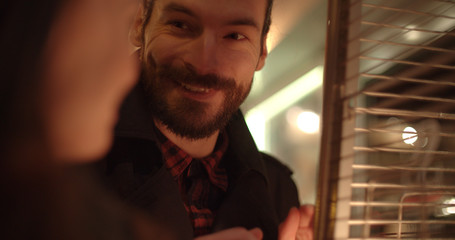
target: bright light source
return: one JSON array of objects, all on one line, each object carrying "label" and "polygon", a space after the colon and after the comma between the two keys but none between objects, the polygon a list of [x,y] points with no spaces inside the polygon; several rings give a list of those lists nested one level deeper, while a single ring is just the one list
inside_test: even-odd
[{"label": "bright light source", "polygon": [[316,113],[312,112],[305,111],[300,113],[297,118],[297,125],[300,130],[306,133],[315,133],[319,131],[320,117]]},{"label": "bright light source", "polygon": [[412,30],[407,30],[407,31],[404,35],[407,40],[412,41],[416,41],[420,39],[421,39],[422,35],[420,31],[414,30],[418,26],[412,25],[407,26],[407,28]]},{"label": "bright light source", "polygon": [[267,121],[293,105],[298,101],[311,93],[322,86],[323,72],[323,66],[318,66],[316,67],[299,78],[271,96],[248,111],[247,114],[251,111],[260,111],[263,113],[266,120]]},{"label": "bright light source", "polygon": [[[448,207],[442,208],[442,211],[443,215],[448,215],[455,214],[455,206],[450,206]],[[455,199],[453,198],[451,199],[446,200],[442,203],[446,204],[450,204],[451,205],[455,204]]]},{"label": "bright light source", "polygon": [[417,140],[418,139],[417,132],[414,128],[410,127],[406,127],[403,131],[402,138],[405,143],[411,145],[413,145]]},{"label": "bright light source", "polygon": [[247,125],[259,150],[264,151],[266,147],[266,139],[265,135],[266,129],[266,120],[263,113],[260,111],[250,111],[245,117]]}]

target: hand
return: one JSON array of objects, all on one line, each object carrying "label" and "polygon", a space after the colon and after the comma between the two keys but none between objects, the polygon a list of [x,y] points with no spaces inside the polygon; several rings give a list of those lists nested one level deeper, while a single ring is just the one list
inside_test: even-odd
[{"label": "hand", "polygon": [[314,206],[310,205],[303,205],[298,209],[294,207],[290,209],[287,217],[284,222],[280,224],[279,231],[279,240],[313,240],[313,224],[314,210]]},{"label": "hand", "polygon": [[194,239],[195,240],[262,240],[263,235],[262,231],[258,228],[254,228],[250,230],[244,229],[246,228],[236,227],[237,228],[232,228],[211,234],[199,237]]}]

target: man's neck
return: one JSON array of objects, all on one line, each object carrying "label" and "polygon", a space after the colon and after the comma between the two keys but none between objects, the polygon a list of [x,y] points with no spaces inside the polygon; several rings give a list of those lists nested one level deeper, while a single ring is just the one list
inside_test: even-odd
[{"label": "man's neck", "polygon": [[161,132],[165,136],[171,141],[188,154],[194,158],[200,158],[205,157],[211,154],[215,147],[219,133],[219,131],[217,131],[210,136],[206,138],[198,139],[196,140],[187,138],[177,135],[168,129],[166,125],[165,125],[159,121],[155,121],[155,125]]}]

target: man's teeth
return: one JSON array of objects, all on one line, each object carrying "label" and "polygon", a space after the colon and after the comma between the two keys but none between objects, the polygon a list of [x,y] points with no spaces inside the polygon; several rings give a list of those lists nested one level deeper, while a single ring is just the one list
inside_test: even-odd
[{"label": "man's teeth", "polygon": [[202,93],[208,93],[209,91],[209,89],[205,88],[198,87],[189,85],[182,83],[180,84],[186,89],[190,91]]}]

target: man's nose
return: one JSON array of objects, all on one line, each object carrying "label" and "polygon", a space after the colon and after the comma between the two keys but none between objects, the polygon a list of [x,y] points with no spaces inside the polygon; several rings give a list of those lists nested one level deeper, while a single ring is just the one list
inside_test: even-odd
[{"label": "man's nose", "polygon": [[196,38],[192,40],[191,44],[189,44],[186,55],[183,60],[188,64],[192,65],[198,73],[203,75],[205,74],[216,73],[219,63],[218,58],[220,47],[216,37],[214,34],[210,34],[202,34]]}]

